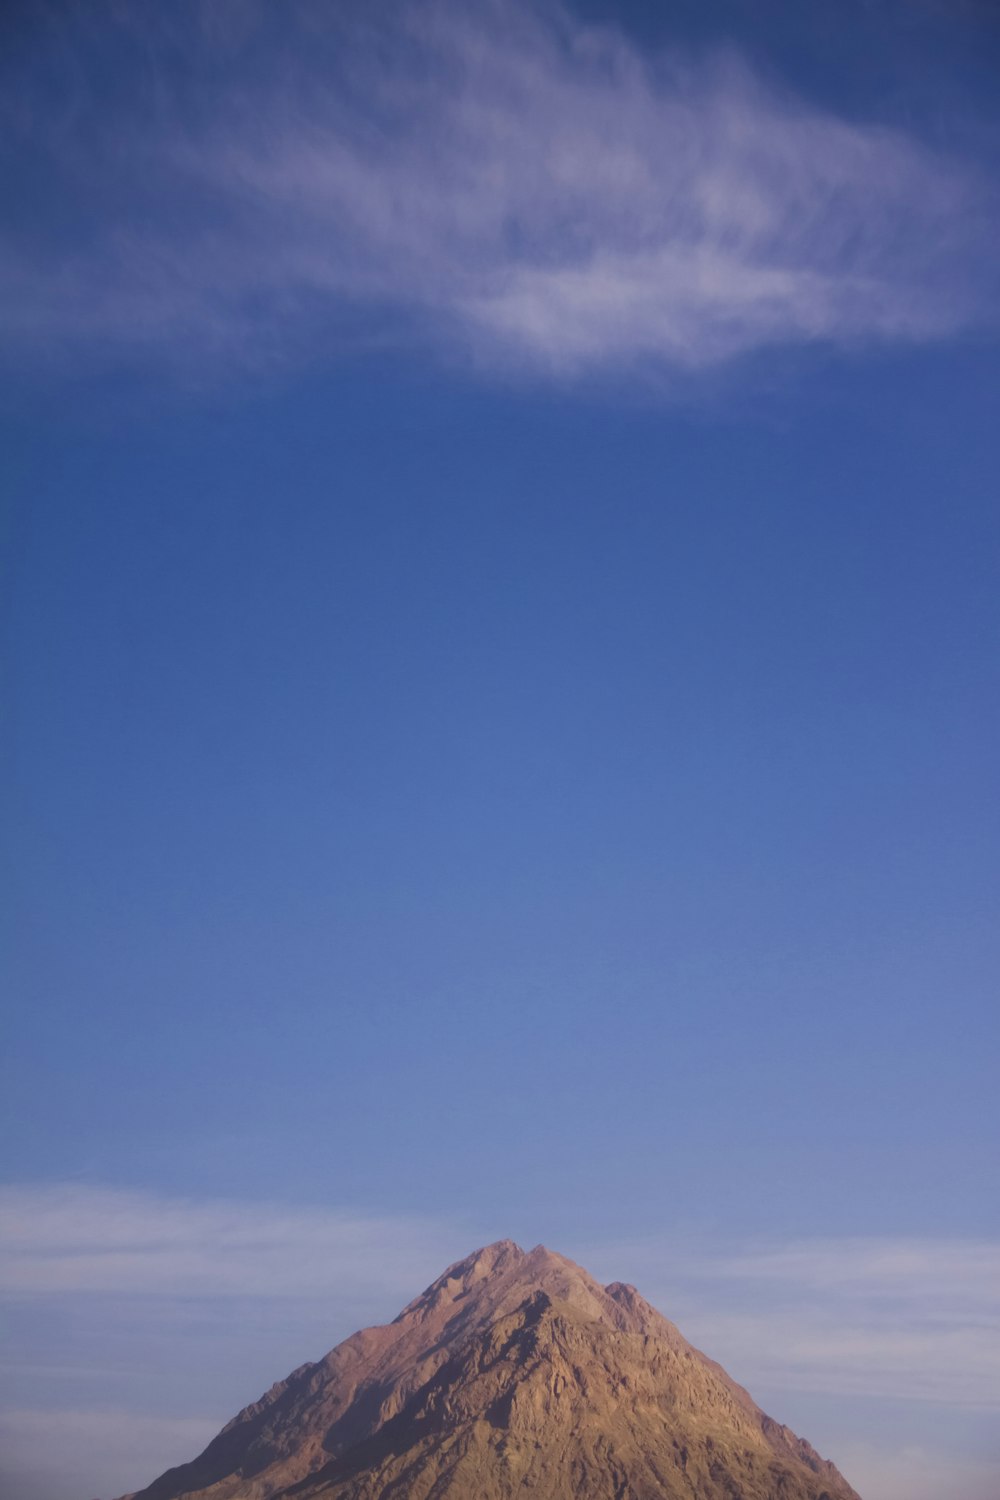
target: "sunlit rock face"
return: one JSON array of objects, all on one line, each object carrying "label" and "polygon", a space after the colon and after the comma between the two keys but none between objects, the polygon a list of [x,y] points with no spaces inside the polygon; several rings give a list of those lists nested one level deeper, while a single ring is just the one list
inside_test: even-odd
[{"label": "sunlit rock face", "polygon": [[766,1415],[719,1366],[695,1349],[632,1287],[617,1282],[603,1288],[576,1264],[540,1246],[530,1252],[501,1240],[451,1267],[389,1325],[358,1332],[316,1363],[304,1365],[236,1417],[195,1461],[169,1471],[131,1500],[453,1500],[506,1500],[531,1494],[546,1500],[859,1500],[849,1483],[805,1442]]}]

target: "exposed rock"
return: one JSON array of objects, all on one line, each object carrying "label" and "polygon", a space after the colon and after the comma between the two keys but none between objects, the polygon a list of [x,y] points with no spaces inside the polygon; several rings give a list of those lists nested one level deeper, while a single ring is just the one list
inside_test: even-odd
[{"label": "exposed rock", "polygon": [[578,1266],[540,1246],[529,1253],[503,1240],[452,1266],[389,1325],[357,1332],[317,1363],[304,1365],[229,1423],[197,1460],[169,1471],[131,1500],[504,1500],[532,1495],[542,1500],[859,1500],[842,1476],[805,1442],[763,1413],[722,1368],[696,1350],[632,1287],[618,1282],[603,1288]]}]

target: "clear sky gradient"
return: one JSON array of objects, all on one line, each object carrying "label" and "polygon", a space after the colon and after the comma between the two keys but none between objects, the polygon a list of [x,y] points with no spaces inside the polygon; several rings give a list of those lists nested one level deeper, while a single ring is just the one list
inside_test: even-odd
[{"label": "clear sky gradient", "polygon": [[388,1318],[450,1260],[500,1234],[552,1245],[606,1277],[633,1280],[769,1406],[837,1460],[867,1500],[993,1500],[1000,1487],[997,1265],[998,632],[997,13],[976,3],[411,7],[255,6],[7,7],[4,29],[0,401],[4,504],[5,1150],[0,1287],[7,1304],[1,1432],[24,1500],[119,1493],[192,1454],[237,1407],[362,1322]]}]

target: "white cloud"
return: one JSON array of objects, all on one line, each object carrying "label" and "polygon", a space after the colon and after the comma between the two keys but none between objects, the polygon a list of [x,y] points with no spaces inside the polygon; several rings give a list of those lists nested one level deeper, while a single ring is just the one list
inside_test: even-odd
[{"label": "white cloud", "polygon": [[[844,1238],[696,1254],[664,1240],[583,1248],[578,1257],[604,1279],[631,1279],[694,1339],[751,1386],[853,1395],[939,1400],[978,1406],[1000,1405],[1000,1245],[990,1241]],[[348,1320],[351,1308],[390,1317],[449,1262],[486,1237],[459,1223],[411,1216],[372,1216],[331,1209],[290,1209],[281,1205],[199,1201],[70,1184],[0,1188],[0,1293],[10,1296],[92,1294],[214,1299],[236,1297],[335,1301]]]},{"label": "white cloud", "polygon": [[[149,9],[124,11],[150,55],[162,53],[157,111],[122,118],[98,107],[83,146],[60,136],[49,143],[90,189],[88,233],[5,253],[6,333],[18,346],[51,351],[75,341],[185,358],[285,359],[321,353],[390,327],[476,359],[565,376],[612,367],[699,368],[775,344],[936,339],[994,311],[989,249],[994,207],[972,167],[939,157],[899,131],[848,122],[765,87],[734,56],[705,63],[643,56],[617,30],[585,26],[556,5],[486,4],[473,9],[435,0],[388,8],[368,27],[349,9],[307,4],[283,8],[281,34],[266,35],[265,10],[238,6],[239,25],[208,34],[205,5],[180,11],[202,21],[183,41],[191,77],[173,78],[164,37]],[[85,58],[103,45],[99,26],[80,45]]]},{"label": "white cloud", "polygon": [[992,1241],[844,1237],[734,1250],[711,1249],[694,1254],[689,1246],[653,1240],[596,1249],[592,1257],[603,1273],[612,1260],[682,1327],[753,1391],[809,1391],[839,1396],[938,1401],[978,1408],[1000,1407],[1000,1245]]},{"label": "white cloud", "polygon": [[1000,1244],[988,1240],[900,1239],[869,1237],[849,1237],[798,1242],[720,1259],[712,1269],[720,1276],[801,1284],[815,1288],[849,1288],[868,1296],[896,1295],[946,1297],[951,1301],[968,1299],[991,1302],[1000,1315]]},{"label": "white cloud", "polygon": [[103,1293],[184,1297],[254,1296],[307,1298],[334,1295],[343,1303],[406,1300],[456,1256],[455,1245],[464,1243],[468,1229],[415,1216],[377,1217],[332,1210],[287,1209],[276,1205],[163,1198],[151,1194],[71,1185],[0,1187],[0,1294]]},{"label": "white cloud", "polygon": [[[0,1188],[0,1290],[12,1315],[13,1366],[0,1375],[17,1394],[2,1424],[9,1488],[25,1500],[68,1500],[82,1491],[120,1493],[200,1449],[225,1418],[305,1358],[315,1358],[356,1326],[390,1317],[449,1262],[492,1236],[455,1221],[185,1198],[69,1184]],[[955,1423],[987,1427],[1000,1400],[1000,1247],[994,1241],[853,1237],[766,1245],[701,1247],[663,1238],[563,1248],[603,1279],[629,1279],[783,1420],[804,1396],[822,1420],[823,1444],[867,1500],[938,1500],[945,1492],[969,1500],[993,1500],[997,1466],[978,1438],[956,1448]],[[857,1410],[882,1412],[878,1444],[859,1442],[850,1411]],[[198,1409],[220,1412],[219,1421],[193,1416]],[[811,1417],[797,1424],[816,1440]]]}]

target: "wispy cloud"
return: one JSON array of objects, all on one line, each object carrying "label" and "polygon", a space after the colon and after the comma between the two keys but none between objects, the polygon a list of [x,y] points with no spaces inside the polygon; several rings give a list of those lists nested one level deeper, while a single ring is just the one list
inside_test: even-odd
[{"label": "wispy cloud", "polygon": [[0,1295],[6,1327],[0,1385],[8,1409],[0,1414],[0,1489],[25,1500],[64,1500],[83,1494],[122,1494],[197,1453],[232,1414],[305,1359],[316,1358],[359,1326],[389,1319],[452,1260],[486,1238],[460,1220],[221,1200],[200,1200],[72,1183],[0,1187]]},{"label": "wispy cloud", "polygon": [[[646,57],[617,30],[584,25],[556,4],[462,6],[449,0],[384,7],[366,24],[353,8],[298,4],[274,10],[247,2],[233,7],[181,4],[162,23],[149,7],[105,9],[76,33],[75,110],[50,119],[26,69],[14,110],[19,132],[58,181],[70,179],[69,210],[8,240],[1,264],[6,338],[16,349],[54,354],[74,345],[182,359],[279,360],[324,354],[362,338],[416,338],[477,361],[565,376],[612,367],[703,368],[770,345],[937,339],[996,311],[989,247],[996,209],[972,165],[942,158],[899,131],[840,119],[763,84],[734,54],[699,63],[677,56]],[[124,86],[102,103],[89,84],[104,53],[123,48],[152,104],[142,105]]]},{"label": "wispy cloud", "polygon": [[[631,1279],[691,1336],[751,1385],[886,1397],[931,1399],[980,1406],[1000,1405],[1000,1245],[992,1241],[846,1238],[805,1241],[741,1250],[700,1250],[661,1240],[577,1247],[578,1257],[606,1279]],[[280,1205],[184,1199],[70,1184],[0,1188],[0,1295],[105,1295],[121,1297],[294,1299],[337,1304],[346,1316],[389,1317],[448,1262],[489,1236],[459,1222],[409,1216],[373,1216],[332,1209],[290,1209]]]},{"label": "wispy cloud", "polygon": [[633,1268],[631,1275],[698,1341],[753,1389],[809,1391],[834,1395],[939,1401],[975,1407],[1000,1407],[1000,1243],[975,1240],[891,1239],[843,1237],[724,1252],[717,1248],[696,1254],[682,1244],[651,1241],[594,1250],[602,1269],[610,1259]]},{"label": "wispy cloud", "polygon": [[378,1217],[333,1210],[292,1210],[273,1205],[219,1201],[205,1202],[69,1184],[37,1187],[0,1187],[0,1294],[104,1293],[182,1297],[321,1297],[335,1294],[343,1303],[384,1301],[388,1313],[393,1295],[406,1299],[451,1260],[469,1232],[455,1224],[412,1216]]},{"label": "wispy cloud", "polygon": [[[230,1201],[206,1201],[74,1184],[0,1188],[0,1290],[10,1318],[9,1368],[0,1369],[15,1408],[3,1421],[12,1491],[32,1500],[64,1500],[88,1474],[87,1487],[117,1494],[201,1447],[219,1423],[195,1413],[216,1412],[221,1421],[305,1358],[315,1358],[357,1326],[390,1318],[448,1262],[494,1235],[459,1221]],[[1000,1246],[989,1240],[830,1238],[762,1245],[702,1245],[656,1237],[631,1241],[559,1245],[604,1279],[629,1279],[782,1419],[794,1421],[795,1404],[806,1398],[810,1412],[825,1413],[823,1436],[809,1419],[798,1424],[828,1449],[869,1500],[934,1500],[945,1488],[970,1500],[989,1500],[998,1481],[995,1459],[978,1438],[963,1450],[954,1428],[994,1423],[1000,1393]],[[877,1444],[851,1443],[852,1419],[837,1415],[858,1398],[886,1416]],[[36,1436],[48,1429],[43,1463]]]}]

